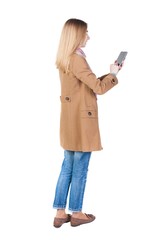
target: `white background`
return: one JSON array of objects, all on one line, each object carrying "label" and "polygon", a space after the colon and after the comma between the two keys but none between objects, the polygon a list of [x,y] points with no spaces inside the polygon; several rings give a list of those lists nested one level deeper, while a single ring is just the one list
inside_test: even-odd
[{"label": "white background", "polygon": [[[126,0],[106,1],[74,1],[30,0],[26,1],[18,0],[6,0],[0,2],[0,229],[1,240],[15,239],[20,240],[32,239],[51,240],[99,238],[114,240],[163,240],[163,148],[162,105],[163,101],[162,88],[162,63],[163,49],[162,24],[163,20],[162,11],[162,1],[141,0],[133,1]],[[83,207],[84,212],[96,214],[96,220],[92,223],[73,228],[68,224],[63,225],[61,229],[55,229],[52,225],[56,210],[52,208],[55,186],[63,156],[63,151],[59,144],[60,88],[58,74],[54,64],[61,30],[65,21],[72,17],[80,18],[88,23],[88,29],[90,37],[85,50],[89,64],[98,77],[109,71],[109,66],[116,58],[121,50],[127,50],[128,54],[123,69],[118,73],[119,84],[106,94],[98,97],[100,125],[103,151],[93,153],[90,165]]]}]

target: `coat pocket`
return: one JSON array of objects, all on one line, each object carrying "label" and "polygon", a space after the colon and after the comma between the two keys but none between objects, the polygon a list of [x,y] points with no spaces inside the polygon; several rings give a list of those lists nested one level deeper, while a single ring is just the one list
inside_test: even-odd
[{"label": "coat pocket", "polygon": [[90,110],[81,110],[81,118],[88,118],[93,119],[98,117],[98,114],[96,110],[92,110],[88,109]]}]

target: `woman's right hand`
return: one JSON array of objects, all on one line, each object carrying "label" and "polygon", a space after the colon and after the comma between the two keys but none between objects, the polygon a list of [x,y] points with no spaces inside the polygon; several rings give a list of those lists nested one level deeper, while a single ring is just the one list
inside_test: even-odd
[{"label": "woman's right hand", "polygon": [[122,68],[123,64],[118,66],[116,63],[116,61],[114,64],[110,64],[110,73],[116,75],[117,75],[117,74],[121,68]]}]

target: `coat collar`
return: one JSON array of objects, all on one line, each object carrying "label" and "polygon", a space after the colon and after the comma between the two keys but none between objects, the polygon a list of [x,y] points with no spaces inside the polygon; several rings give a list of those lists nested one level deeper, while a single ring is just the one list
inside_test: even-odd
[{"label": "coat collar", "polygon": [[84,52],[81,48],[78,48],[76,51],[77,54],[82,56],[82,57],[86,58],[86,56]]}]

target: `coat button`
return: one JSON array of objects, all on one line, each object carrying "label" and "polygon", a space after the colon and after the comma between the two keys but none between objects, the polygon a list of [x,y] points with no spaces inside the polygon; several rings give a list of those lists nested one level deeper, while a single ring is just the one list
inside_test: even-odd
[{"label": "coat button", "polygon": [[115,83],[115,79],[112,79],[111,82],[113,85]]},{"label": "coat button", "polygon": [[88,115],[91,116],[93,114],[90,112],[88,112]]},{"label": "coat button", "polygon": [[65,100],[69,101],[69,97],[65,97]]}]

